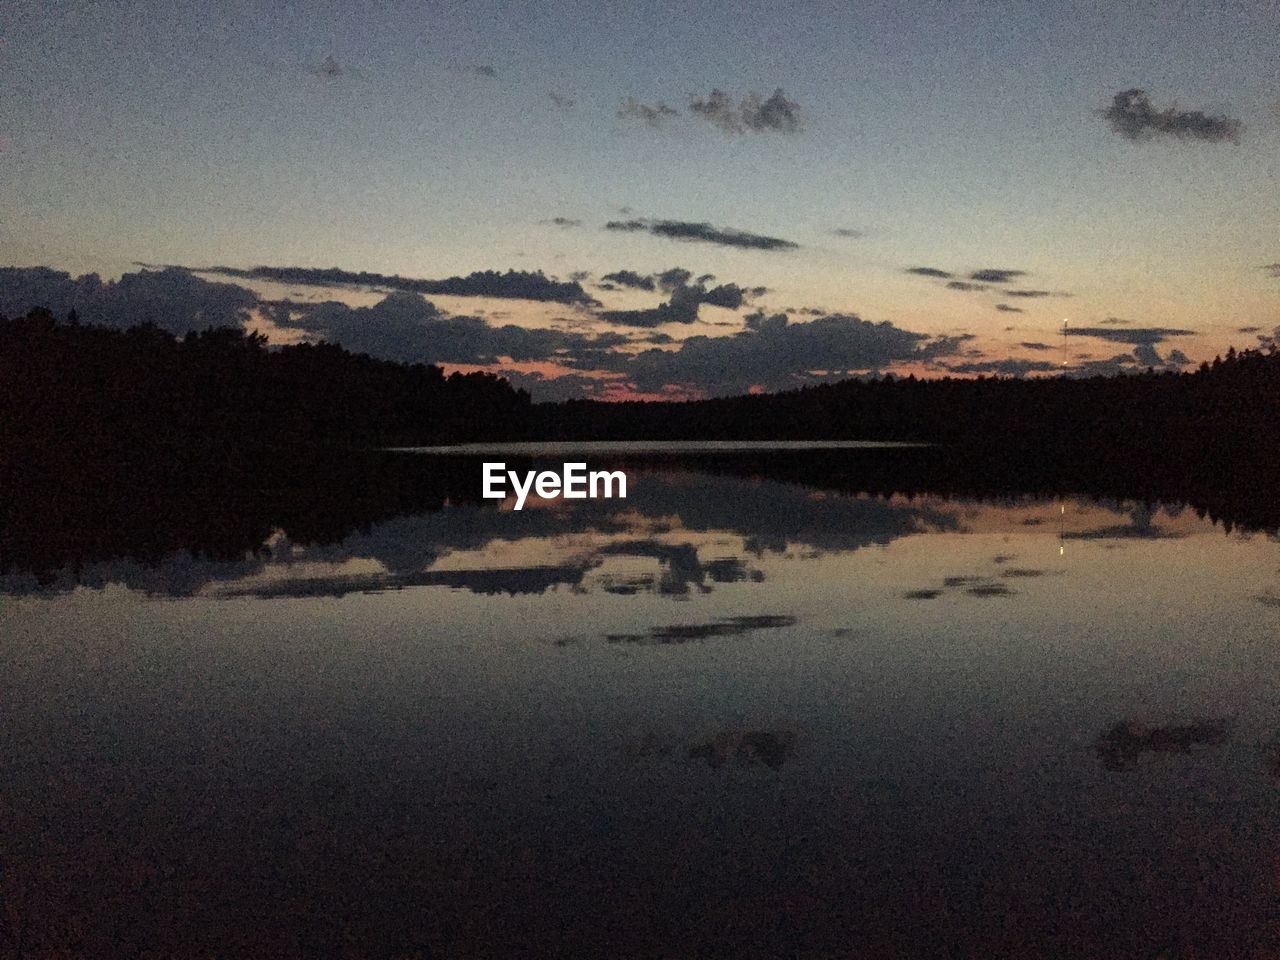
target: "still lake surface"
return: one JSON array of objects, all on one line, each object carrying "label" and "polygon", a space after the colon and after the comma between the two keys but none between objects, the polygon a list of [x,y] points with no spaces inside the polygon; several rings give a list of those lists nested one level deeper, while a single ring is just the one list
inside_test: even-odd
[{"label": "still lake surface", "polygon": [[11,548],[0,576],[0,952],[0,956],[316,957],[1275,957],[1280,952],[1280,544],[1272,534],[1225,529],[1183,504],[1040,495],[861,494],[675,456],[627,460],[627,500],[529,502],[522,512],[461,497],[299,537],[297,520],[253,521],[250,550],[134,549],[78,544],[65,567],[36,569]]}]

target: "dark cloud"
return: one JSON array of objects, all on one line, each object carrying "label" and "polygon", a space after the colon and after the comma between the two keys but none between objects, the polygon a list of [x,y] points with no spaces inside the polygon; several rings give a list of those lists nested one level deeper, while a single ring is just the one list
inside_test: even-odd
[{"label": "dark cloud", "polygon": [[748,93],[739,103],[721,89],[713,89],[706,97],[690,99],[689,109],[692,113],[712,123],[729,134],[773,132],[794,133],[801,129],[801,111],[799,105],[778,88],[767,99],[754,92]]},{"label": "dark cloud", "polygon": [[632,97],[628,97],[619,108],[616,114],[618,118],[639,120],[654,128],[661,127],[666,118],[680,115],[680,111],[662,102],[652,105],[645,104]]},{"label": "dark cloud", "polygon": [[572,97],[553,90],[547,92],[548,99],[558,108],[564,111],[569,111],[575,106],[576,100]]},{"label": "dark cloud", "polygon": [[357,285],[429,295],[452,296],[472,296],[589,305],[596,303],[576,281],[563,282],[547,277],[540,271],[476,271],[465,277],[454,276],[440,280],[408,278],[364,271],[355,272],[336,268],[271,267],[259,266],[247,269],[216,266],[204,268],[181,268],[192,272],[214,274],[249,280],[268,280],[291,284],[327,287]]},{"label": "dark cloud", "polygon": [[741,308],[747,301],[768,291],[766,287],[744,288],[732,283],[727,283],[708,289],[702,294],[701,303],[708,305],[734,310]]},{"label": "dark cloud", "polygon": [[1180,111],[1175,107],[1157,110],[1144,90],[1135,88],[1117,93],[1113,98],[1111,105],[1100,112],[1116,133],[1133,141],[1148,141],[1163,137],[1200,140],[1207,142],[1238,142],[1243,131],[1241,120],[1226,117],[1210,116],[1200,111]]},{"label": "dark cloud", "polygon": [[[1098,333],[1099,328],[1081,328],[1086,336],[1098,336],[1105,340],[1133,345],[1133,354],[1119,354],[1105,361],[1085,360],[1076,364],[1070,372],[1074,375],[1112,375],[1116,373],[1132,372],[1134,366],[1150,367],[1167,370],[1176,370],[1191,362],[1181,350],[1172,350],[1167,359],[1162,357],[1155,346],[1171,336],[1189,335],[1190,331],[1182,331],[1163,328],[1153,328],[1124,330],[1102,329],[1102,335]],[[1074,335],[1078,332],[1071,329],[1070,334]]]},{"label": "dark cloud", "polygon": [[1021,308],[1002,303],[998,303],[994,306],[997,311],[1011,313],[1024,313],[1025,311]]},{"label": "dark cloud", "polygon": [[1133,353],[1136,360],[1140,363],[1150,366],[1155,366],[1163,364],[1163,359],[1159,354],[1154,345],[1150,343],[1142,343],[1135,346]]},{"label": "dark cloud", "polygon": [[964,374],[991,374],[1021,377],[1034,372],[1047,372],[1059,369],[1057,365],[1048,361],[1011,358],[996,360],[973,361],[945,366],[949,372]]},{"label": "dark cloud", "polygon": [[1257,338],[1258,344],[1260,348],[1280,347],[1280,326],[1276,326],[1270,333],[1258,333]]},{"label": "dark cloud", "polygon": [[744,131],[735,101],[722,90],[714,89],[704,98],[693,98],[689,106],[691,111],[729,133],[739,133]]},{"label": "dark cloud", "polygon": [[546,220],[540,221],[540,223],[568,228],[580,226],[582,221],[561,216],[557,216]]},{"label": "dark cloud", "polygon": [[1132,321],[1116,317],[1108,317],[1099,322],[1102,324],[1107,325],[1129,325]]},{"label": "dark cloud", "polygon": [[1113,376],[1133,373],[1137,360],[1131,353],[1121,353],[1107,359],[1101,360],[1077,359],[1076,363],[1063,372],[1074,377]]},{"label": "dark cloud", "polygon": [[1020,346],[1026,349],[1039,351],[1043,351],[1053,349],[1050,345],[1040,342],[1021,342]]},{"label": "dark cloud", "polygon": [[649,291],[660,288],[670,293],[669,300],[653,308],[603,311],[599,315],[605,322],[634,327],[653,327],[668,323],[690,324],[697,320],[700,306],[704,304],[734,310],[739,309],[753,298],[768,291],[763,287],[745,288],[733,283],[722,284],[714,287],[706,286],[713,276],[707,273],[693,281],[691,272],[680,268],[672,268],[654,276],[641,274],[627,270],[618,271],[602,278],[622,286]]},{"label": "dark cloud", "polygon": [[609,221],[605,228],[612,231],[638,232],[643,231],[658,236],[676,240],[706,242],[725,246],[770,251],[796,249],[799,245],[791,241],[729,228],[717,228],[708,223],[667,220],[634,219],[625,221]]},{"label": "dark cloud", "polygon": [[863,231],[849,228],[837,228],[832,231],[834,236],[845,238],[861,238],[865,235]]},{"label": "dark cloud", "polygon": [[1271,277],[1280,278],[1280,262],[1264,265],[1260,268],[1267,272]]},{"label": "dark cloud", "polygon": [[1246,326],[1237,328],[1237,333],[1247,334],[1260,332],[1262,328],[1258,326]]},{"label": "dark cloud", "polygon": [[1004,283],[1016,277],[1025,275],[1025,271],[1013,269],[983,268],[970,274],[968,279],[988,283]]},{"label": "dark cloud", "polygon": [[656,288],[656,283],[652,276],[640,274],[634,271],[623,269],[602,276],[601,280],[620,286],[633,288],[653,292]]},{"label": "dark cloud", "polygon": [[[687,285],[692,278],[692,272],[682,268],[674,267],[656,274],[656,279],[659,285],[665,290],[671,291]],[[703,283],[713,277],[706,275],[698,282]]]},{"label": "dark cloud", "polygon": [[253,292],[232,284],[207,281],[176,267],[126,273],[117,281],[103,282],[97,274],[87,274],[73,279],[69,273],[44,267],[0,268],[0,315],[18,316],[35,307],[45,307],[61,318],[74,309],[83,322],[122,328],[148,323],[178,335],[219,326],[242,327],[259,300]]},{"label": "dark cloud", "polygon": [[[1134,353],[1124,353],[1100,360],[1090,359],[1085,355],[1078,355],[1071,365],[1065,367],[1052,361],[1020,358],[976,359],[960,363],[944,364],[944,368],[950,373],[1023,377],[1031,374],[1057,372],[1074,378],[1133,374],[1146,367],[1174,370],[1191,362],[1181,351],[1172,351],[1167,360],[1161,358],[1151,343],[1136,344]],[[1049,345],[1028,342],[1020,344],[1024,348],[1036,350],[1051,350]]]},{"label": "dark cloud", "polygon": [[1136,345],[1143,344],[1150,345],[1162,342],[1172,337],[1189,336],[1195,333],[1190,330],[1158,327],[1117,329],[1106,327],[1070,327],[1065,329],[1066,335],[1091,337],[1117,343]]},{"label": "dark cloud", "polygon": [[1032,289],[1019,290],[1015,289],[1001,291],[1004,295],[1021,298],[1041,298],[1057,296],[1070,296],[1066,293]]},{"label": "dark cloud", "polygon": [[497,71],[492,65],[484,64],[477,64],[467,68],[471,73],[488,78],[495,78],[497,75]]},{"label": "dark cloud", "polygon": [[650,328],[669,323],[690,324],[698,319],[699,300],[696,294],[686,291],[673,294],[670,300],[652,308],[601,311],[599,317],[609,323],[633,327]]},{"label": "dark cloud", "polygon": [[[986,284],[1004,284],[1017,277],[1025,275],[1025,271],[1005,268],[983,268],[971,272],[965,280],[956,280],[946,285],[951,289],[973,291],[986,289]],[[952,272],[933,267],[921,266],[906,267],[906,273],[932,278],[952,280],[956,275]],[[1046,292],[1032,291],[1003,291],[1014,296],[1029,296],[1050,295]]]},{"label": "dark cloud", "polygon": [[653,391],[672,385],[716,395],[740,394],[756,384],[771,390],[792,388],[884,368],[901,361],[927,361],[953,354],[967,337],[932,337],[883,322],[873,323],[852,315],[831,315],[807,322],[790,323],[785,314],[766,315],[758,312],[748,317],[746,329],[734,335],[716,337],[696,336],[683,340],[676,350],[651,349],[623,359],[612,368],[623,373],[638,390]]},{"label": "dark cloud", "polygon": [[776,88],[772,95],[762,99],[757,93],[749,93],[741,105],[742,122],[748,130],[755,132],[773,131],[787,133],[798,132],[801,128],[801,111],[798,103],[788,98],[781,88]]},{"label": "dark cloud", "polygon": [[517,362],[554,360],[566,352],[582,360],[627,343],[621,334],[607,333],[594,336],[560,330],[519,327],[515,325],[495,326],[478,317],[448,315],[417,293],[397,291],[371,307],[353,307],[334,301],[316,304],[279,301],[264,303],[264,309],[276,324],[305,332],[312,339],[323,339],[340,344],[350,350],[399,361],[468,364],[492,364],[505,357]]}]

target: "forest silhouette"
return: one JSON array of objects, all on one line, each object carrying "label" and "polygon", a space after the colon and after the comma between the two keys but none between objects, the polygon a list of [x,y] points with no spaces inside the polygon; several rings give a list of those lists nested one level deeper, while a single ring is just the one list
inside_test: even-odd
[{"label": "forest silhouette", "polygon": [[62,323],[46,310],[36,310],[19,319],[0,320],[0,449],[91,455],[95,453],[169,455],[189,458],[259,446],[375,445],[515,438],[527,431],[531,398],[490,373],[446,374],[437,366],[378,360],[329,343],[293,345],[269,349],[263,336],[227,326],[179,337],[148,324],[124,330],[80,324],[74,314]]},{"label": "forest silhouette", "polygon": [[842,439],[915,441],[946,445],[969,473],[985,469],[1043,484],[1047,473],[1096,477],[1100,470],[1157,481],[1184,476],[1221,477],[1228,463],[1235,474],[1267,473],[1280,463],[1280,355],[1275,348],[1228,353],[1190,373],[1166,371],[1092,378],[896,378],[891,375],[847,380],[780,393],[682,402],[606,402],[582,400],[534,404],[526,392],[489,373],[447,374],[438,366],[378,360],[331,343],[269,347],[264,336],[225,326],[178,337],[149,324],[124,330],[85,324],[38,309],[18,319],[0,319],[0,447],[12,460],[35,452],[51,460],[93,457],[224,462],[252,451],[326,447],[361,448],[516,440],[701,440]]}]

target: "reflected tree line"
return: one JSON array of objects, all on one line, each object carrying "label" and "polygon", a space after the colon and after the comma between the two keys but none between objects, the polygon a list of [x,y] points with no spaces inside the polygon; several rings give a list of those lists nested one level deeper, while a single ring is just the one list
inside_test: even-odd
[{"label": "reflected tree line", "polygon": [[[392,518],[438,510],[447,503],[481,504],[479,459],[401,455],[370,451],[378,445],[534,438],[609,439],[863,438],[928,440],[939,446],[915,449],[630,456],[624,467],[759,479],[848,494],[930,494],[979,500],[1068,495],[1188,507],[1229,530],[1280,532],[1280,501],[1268,494],[1280,479],[1280,354],[1245,350],[1186,375],[1166,373],[1092,380],[876,380],[847,382],[783,394],[677,404],[531,403],[527,394],[488,374],[446,375],[437,367],[383,362],[326,343],[268,349],[262,337],[223,327],[180,338],[147,325],[124,331],[58,320],[44,310],[0,323],[0,573],[48,574],[122,556],[149,563],[181,549],[214,561],[235,560],[260,549],[277,529],[301,544],[328,544]],[[693,512],[703,484],[694,484],[681,494]],[[759,520],[743,515],[734,522],[746,529]]]},{"label": "reflected tree line", "polygon": [[[441,574],[421,572],[440,550],[478,548],[493,538],[545,537],[592,530],[628,534],[628,516],[679,517],[681,526],[692,531],[729,530],[743,535],[750,549],[781,551],[797,541],[830,551],[852,550],[927,529],[949,530],[955,514],[933,497],[1014,507],[1061,496],[1094,500],[1109,512],[1131,503],[1139,514],[1187,508],[1229,530],[1280,532],[1280,505],[1259,470],[1161,472],[1156,470],[1107,471],[1086,462],[1070,472],[1048,463],[999,462],[942,447],[869,450],[675,455],[597,459],[600,466],[628,470],[632,488],[626,501],[581,501],[552,510],[500,511],[498,501],[481,499],[481,457],[312,448],[244,450],[225,458],[41,459],[0,457],[0,576],[24,576],[42,584],[93,580],[93,565],[124,560],[152,568],[182,552],[205,564],[234,565],[271,556],[273,540],[281,535],[296,547],[342,551],[350,538],[410,537],[392,555],[413,546],[396,583],[440,583]],[[604,589],[621,594],[751,578],[750,570],[729,560],[707,561],[670,545],[629,540],[597,551],[657,558],[664,568],[664,584],[610,582]],[[585,569],[537,571],[556,582],[577,583]],[[554,465],[525,457],[508,457],[508,467],[521,472]],[[511,591],[512,583],[493,581],[487,588]],[[392,521],[413,522],[402,533]],[[538,588],[525,574],[522,588]],[[419,521],[433,517],[428,534]],[[813,498],[815,490],[839,495]],[[1107,528],[1108,537],[1128,532]]]}]

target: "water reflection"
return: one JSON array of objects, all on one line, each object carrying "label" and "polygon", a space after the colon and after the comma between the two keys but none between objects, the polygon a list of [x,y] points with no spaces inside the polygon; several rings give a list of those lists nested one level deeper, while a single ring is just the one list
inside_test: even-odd
[{"label": "water reflection", "polygon": [[30,483],[0,501],[0,816],[0,959],[20,916],[26,956],[413,957],[548,956],[1149,958],[1164,955],[1255,959],[1280,955],[1280,898],[1276,878],[1280,709],[1280,550],[1261,491],[1172,490],[1147,500],[1140,486],[1017,485],[900,462],[751,458],[636,460],[627,501],[532,504],[519,513],[478,500],[472,466],[410,458],[339,470],[312,491],[290,468],[231,488],[60,489]]},{"label": "water reflection", "polygon": [[[1128,542],[1179,539],[1206,527],[1199,514],[1188,519],[1181,503],[1134,503],[1109,497],[1010,495],[965,500],[923,492],[912,465],[902,466],[901,493],[892,493],[891,475],[860,485],[822,459],[805,472],[764,459],[694,458],[628,463],[632,477],[627,501],[536,502],[518,513],[477,498],[478,461],[405,455],[352,465],[340,489],[317,498],[307,489],[276,488],[264,501],[258,486],[235,487],[213,503],[186,490],[152,489],[143,505],[123,491],[78,488],[77,498],[55,517],[43,500],[43,488],[16,490],[0,526],[0,593],[58,594],[79,587],[99,589],[116,584],[152,597],[297,598],[332,597],[437,586],[490,594],[539,594],[553,589],[678,596],[711,592],[717,585],[765,580],[759,561],[771,556],[811,559],[886,545],[908,536],[990,528],[1029,529],[1054,521],[1060,541],[1098,542],[1111,549]],[[1009,567],[1017,555],[998,552],[990,562],[1004,570],[942,577],[942,588],[923,587],[902,593],[907,599],[935,599],[955,587],[985,598],[1016,595],[996,578],[1029,579],[1045,575],[1041,568]],[[880,486],[875,493],[858,491],[859,486]]]},{"label": "water reflection", "polygon": [[759,730],[725,730],[708,741],[688,747],[687,755],[691,759],[704,760],[708,766],[714,769],[729,763],[744,765],[759,763],[773,770],[780,769],[791,753],[795,735],[789,731],[776,732]]},{"label": "water reflection", "polygon": [[1095,745],[1099,758],[1107,770],[1120,771],[1130,769],[1144,753],[1172,753],[1189,754],[1194,745],[1216,745],[1226,742],[1230,726],[1223,720],[1207,720],[1153,727],[1128,719],[1117,724],[1099,739]]},{"label": "water reflection", "polygon": [[752,616],[735,616],[711,623],[679,624],[652,627],[643,633],[607,634],[606,639],[612,643],[653,644],[677,644],[712,638],[741,636],[761,630],[769,630],[792,626],[797,622],[795,617],[784,615],[756,615]]}]

